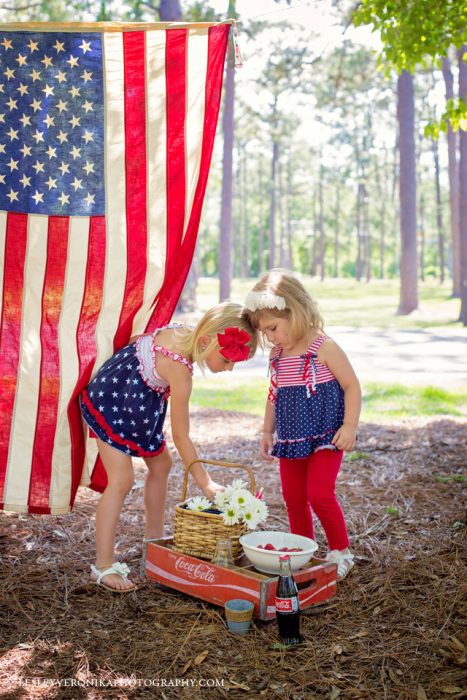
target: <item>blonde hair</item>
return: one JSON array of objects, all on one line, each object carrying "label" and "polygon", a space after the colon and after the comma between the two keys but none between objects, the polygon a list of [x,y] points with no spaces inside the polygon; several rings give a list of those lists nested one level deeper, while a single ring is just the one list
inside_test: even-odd
[{"label": "blonde hair", "polygon": [[323,320],[317,304],[311,297],[302,284],[292,273],[280,268],[274,268],[261,276],[253,288],[252,292],[260,292],[282,297],[285,301],[285,308],[259,308],[254,311],[245,310],[253,327],[258,330],[260,319],[268,314],[280,318],[286,318],[290,323],[293,340],[298,340],[305,336],[311,328],[317,331],[323,331]]},{"label": "blonde hair", "polygon": [[[202,368],[205,364],[205,358],[215,349],[220,349],[217,334],[225,332],[225,328],[236,327],[247,332],[251,337],[247,344],[250,358],[255,354],[258,343],[258,334],[245,313],[241,305],[227,300],[215,306],[206,312],[197,324],[194,329],[184,327],[176,331],[177,347],[181,354],[188,356]],[[201,346],[201,338],[208,336],[210,340],[206,346]]]}]

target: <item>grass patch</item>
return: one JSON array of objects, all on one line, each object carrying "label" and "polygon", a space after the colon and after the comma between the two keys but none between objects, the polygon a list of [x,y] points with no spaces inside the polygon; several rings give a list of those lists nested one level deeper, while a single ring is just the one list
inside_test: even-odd
[{"label": "grass patch", "polygon": [[[383,417],[394,418],[407,418],[415,416],[426,416],[445,415],[463,417],[467,416],[467,392],[457,391],[449,391],[435,387],[405,386],[397,384],[380,384],[373,383],[363,386],[362,420],[368,421],[377,420]],[[240,383],[233,373],[225,377],[219,377],[214,380],[202,377],[196,379],[191,400],[193,404],[202,407],[243,412],[263,416],[268,387],[268,378],[250,377],[247,382],[243,377]]]},{"label": "grass patch", "polygon": [[[452,285],[449,281],[442,285],[435,281],[419,282],[419,309],[407,316],[396,316],[399,299],[399,280],[373,280],[368,283],[347,279],[328,279],[321,281],[315,277],[304,275],[298,275],[309,292],[318,302],[326,324],[333,326],[372,327],[398,329],[436,327],[445,326],[462,329],[459,319],[459,300],[451,298]],[[197,306],[204,312],[219,300],[219,280],[212,278],[200,278],[197,289]],[[234,279],[232,283],[231,296],[233,300],[242,302],[254,283],[255,279]]]}]

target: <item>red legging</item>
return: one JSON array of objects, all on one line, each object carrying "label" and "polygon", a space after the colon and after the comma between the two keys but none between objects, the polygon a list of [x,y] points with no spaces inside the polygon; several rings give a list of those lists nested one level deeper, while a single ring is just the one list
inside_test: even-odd
[{"label": "red legging", "polygon": [[325,532],[330,550],[336,549],[341,550],[349,546],[349,541],[343,513],[335,495],[335,484],[343,456],[343,451],[324,449],[314,453],[305,458],[299,459],[280,458],[280,473],[283,495],[287,509],[291,532],[313,538],[314,532],[312,510],[316,514],[322,525]]}]

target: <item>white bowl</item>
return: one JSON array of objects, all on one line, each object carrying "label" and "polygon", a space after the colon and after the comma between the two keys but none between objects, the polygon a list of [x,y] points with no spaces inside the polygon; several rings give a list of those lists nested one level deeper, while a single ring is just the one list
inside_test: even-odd
[{"label": "white bowl", "polygon": [[[256,531],[240,536],[239,541],[243,548],[245,554],[248,559],[255,568],[262,572],[274,574],[278,574],[280,569],[279,557],[284,554],[289,554],[291,562],[292,571],[296,571],[305,565],[310,559],[312,555],[317,549],[318,545],[313,539],[290,533],[278,531]],[[300,547],[302,551],[294,552],[277,551],[284,546],[289,548]],[[276,551],[259,548],[258,545],[266,545],[268,542],[276,547]]]}]

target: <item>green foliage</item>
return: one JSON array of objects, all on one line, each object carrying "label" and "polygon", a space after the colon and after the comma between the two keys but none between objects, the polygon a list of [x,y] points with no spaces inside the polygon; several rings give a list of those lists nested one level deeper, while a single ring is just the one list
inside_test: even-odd
[{"label": "green foliage", "polygon": [[356,25],[368,24],[379,31],[384,45],[383,58],[400,72],[405,69],[412,73],[417,65],[425,62],[427,57],[434,59],[446,55],[450,46],[460,47],[467,42],[467,6],[463,0],[403,0],[388,2],[384,0],[362,0],[353,16],[353,20]]},{"label": "green foliage", "polygon": [[[384,47],[378,63],[387,76],[394,67],[399,74],[404,70],[413,73],[418,65],[424,68],[438,65],[439,59],[447,55],[451,45],[460,49],[467,41],[467,3],[463,0],[405,0],[388,2],[384,0],[361,0],[353,16],[355,26],[364,24],[371,25],[375,31],[379,31]],[[440,123],[429,125],[426,130],[427,135],[436,138],[441,130],[445,131],[447,122],[451,122],[453,128],[467,130],[467,106],[466,101],[461,100],[456,103],[452,101],[448,102],[445,112]],[[467,60],[466,53],[461,59]]]}]

